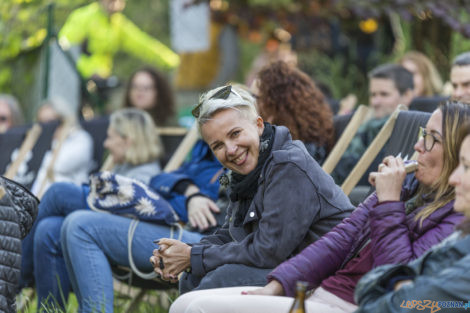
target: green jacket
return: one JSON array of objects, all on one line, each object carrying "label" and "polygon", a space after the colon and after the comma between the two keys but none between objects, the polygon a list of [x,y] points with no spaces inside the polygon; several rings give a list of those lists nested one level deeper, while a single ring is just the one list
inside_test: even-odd
[{"label": "green jacket", "polygon": [[161,42],[142,31],[121,13],[115,13],[110,16],[108,16],[98,3],[93,3],[80,8],[71,13],[69,17],[59,33],[59,42],[63,45],[69,46],[74,45],[80,45],[86,41],[86,50],[79,58],[77,62],[77,68],[83,77],[88,78],[95,74],[105,78],[111,75],[113,64],[113,55],[121,49],[158,67],[169,68],[173,68],[179,65],[179,56]]}]

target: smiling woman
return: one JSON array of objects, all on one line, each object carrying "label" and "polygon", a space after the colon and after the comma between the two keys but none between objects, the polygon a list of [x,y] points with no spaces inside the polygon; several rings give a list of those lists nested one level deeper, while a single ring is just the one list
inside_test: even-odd
[{"label": "smiling woman", "polygon": [[183,271],[188,271],[180,281],[180,293],[196,289],[208,289],[218,287],[253,285],[258,286],[266,284],[266,274],[278,264],[299,252],[306,246],[320,237],[347,216],[353,208],[348,199],[341,190],[310,156],[305,147],[300,141],[293,141],[287,128],[264,123],[255,108],[255,100],[248,92],[238,86],[225,86],[210,91],[201,97],[200,102],[193,111],[202,136],[223,166],[230,170],[225,178],[230,192],[230,200],[225,225],[214,234],[203,238],[200,242],[191,246],[175,240],[163,239],[159,241],[160,249],[155,251],[151,259],[156,271],[166,278],[174,278]]}]

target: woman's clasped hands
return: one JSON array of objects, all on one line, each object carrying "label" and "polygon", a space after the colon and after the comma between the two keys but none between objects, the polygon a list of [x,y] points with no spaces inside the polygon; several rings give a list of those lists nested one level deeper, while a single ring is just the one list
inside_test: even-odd
[{"label": "woman's clasped hands", "polygon": [[160,275],[162,279],[173,283],[178,281],[178,275],[190,267],[191,246],[188,245],[178,240],[165,238],[163,238],[157,241],[159,248],[153,251],[153,256],[150,257],[150,261],[153,266],[156,273]]}]

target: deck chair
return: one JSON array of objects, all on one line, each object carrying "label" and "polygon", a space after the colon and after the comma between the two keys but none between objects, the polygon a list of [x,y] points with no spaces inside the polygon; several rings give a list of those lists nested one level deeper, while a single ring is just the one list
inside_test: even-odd
[{"label": "deck chair", "polygon": [[344,193],[348,195],[357,184],[376,157],[387,141],[389,139],[399,113],[402,110],[407,110],[407,107],[400,105],[390,116],[385,124],[364,153],[361,158],[353,169],[343,183],[341,187]]},{"label": "deck chair", "polygon": [[370,109],[364,105],[360,105],[353,115],[351,114],[335,117],[334,123],[335,129],[335,134],[336,138],[338,138],[335,145],[329,154],[322,167],[325,172],[329,174],[333,171],[339,161],[346,150],[357,131],[370,114]]},{"label": "deck chair", "polygon": [[[389,139],[384,147],[385,155],[392,155],[396,156],[400,154],[403,159],[411,159],[414,153],[414,146],[418,138],[419,131],[419,127],[425,127],[426,124],[431,115],[431,113],[416,111],[400,111],[397,117]],[[374,188],[370,186],[356,186],[352,191],[350,195],[351,201],[355,204],[361,203],[364,199],[374,191]]]},{"label": "deck chair", "polygon": [[[16,180],[27,188],[31,188],[46,152],[50,149],[53,135],[58,123],[52,123],[23,126],[12,129],[1,135],[0,140],[0,146],[2,153],[0,160],[0,167],[6,177]],[[18,153],[15,159],[11,162],[12,152],[19,147]]]}]

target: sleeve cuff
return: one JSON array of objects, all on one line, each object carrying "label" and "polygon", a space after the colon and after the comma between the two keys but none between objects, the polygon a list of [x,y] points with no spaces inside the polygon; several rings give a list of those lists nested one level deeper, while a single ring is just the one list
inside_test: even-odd
[{"label": "sleeve cuff", "polygon": [[206,274],[203,263],[203,254],[204,246],[202,245],[194,245],[191,249],[191,254],[190,259],[192,271],[192,274],[198,276],[202,276]]}]

